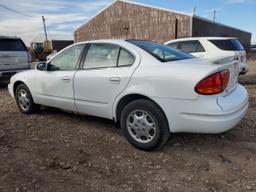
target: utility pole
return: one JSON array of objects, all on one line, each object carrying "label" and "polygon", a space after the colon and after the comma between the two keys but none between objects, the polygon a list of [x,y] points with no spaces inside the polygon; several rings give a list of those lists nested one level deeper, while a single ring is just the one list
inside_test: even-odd
[{"label": "utility pole", "polygon": [[216,21],[216,10],[214,10],[213,21]]},{"label": "utility pole", "polygon": [[45,36],[46,42],[48,46],[48,39],[47,34],[45,21],[46,21],[43,15],[42,17],[43,23]]},{"label": "utility pole", "polygon": [[196,13],[196,6],[194,6],[193,13],[194,16]]}]

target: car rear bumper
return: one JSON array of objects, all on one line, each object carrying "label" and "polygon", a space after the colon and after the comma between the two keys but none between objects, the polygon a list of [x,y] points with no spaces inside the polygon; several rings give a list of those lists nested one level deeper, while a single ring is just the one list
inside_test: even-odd
[{"label": "car rear bumper", "polygon": [[246,74],[249,70],[249,68],[247,64],[245,63],[241,63],[240,66],[240,74]]},{"label": "car rear bumper", "polygon": [[221,100],[218,100],[218,97],[200,96],[198,100],[184,100],[162,99],[155,99],[156,102],[161,106],[165,113],[167,117],[169,124],[171,132],[180,132],[203,133],[211,134],[216,133],[221,133],[226,131],[236,126],[241,120],[245,116],[248,106],[248,96],[247,92],[243,86],[238,85],[236,89],[231,93],[225,97],[221,97]]}]

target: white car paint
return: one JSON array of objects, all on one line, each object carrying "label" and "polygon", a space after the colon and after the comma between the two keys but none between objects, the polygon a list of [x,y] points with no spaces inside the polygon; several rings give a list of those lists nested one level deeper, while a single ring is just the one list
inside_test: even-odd
[{"label": "white car paint", "polygon": [[[244,116],[248,106],[248,97],[247,92],[244,87],[237,83],[238,69],[235,73],[237,62],[233,60],[227,60],[220,63],[216,61],[193,58],[185,60],[166,62],[161,62],[147,52],[131,43],[123,40],[100,40],[96,41],[83,42],[72,45],[66,48],[53,57],[49,62],[55,57],[65,50],[73,46],[89,43],[105,43],[118,45],[127,50],[135,56],[135,63],[131,66],[84,70],[80,69],[70,71],[41,71],[36,69],[20,73],[12,77],[8,88],[10,93],[14,98],[14,87],[16,83],[23,82],[29,89],[35,103],[59,108],[101,117],[111,119],[117,120],[117,107],[120,100],[126,96],[134,94],[141,95],[150,99],[160,106],[167,118],[169,126],[170,132],[220,133],[230,129],[237,125]],[[230,69],[232,77],[226,90],[222,93],[215,95],[207,96],[197,94],[194,89],[197,83],[206,77],[223,69]]]},{"label": "white car paint", "polygon": [[237,57],[239,61],[240,68],[240,72],[243,74],[247,73],[249,69],[247,64],[246,63],[246,53],[243,49],[243,51],[229,51],[223,50],[219,48],[209,41],[212,40],[226,40],[235,39],[237,38],[227,37],[191,37],[189,38],[182,38],[169,41],[165,43],[165,45],[169,45],[173,43],[182,42],[195,41],[195,40],[199,41],[205,50],[206,51],[198,52],[193,52],[189,53],[196,57],[208,59],[213,59],[217,57],[222,57],[237,56]]}]

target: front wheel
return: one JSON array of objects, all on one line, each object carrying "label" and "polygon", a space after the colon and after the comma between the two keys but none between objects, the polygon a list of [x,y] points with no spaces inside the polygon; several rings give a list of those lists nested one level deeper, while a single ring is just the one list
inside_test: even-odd
[{"label": "front wheel", "polygon": [[23,84],[19,84],[15,91],[15,96],[16,102],[21,113],[29,114],[37,112],[39,110],[40,106],[34,103],[32,96],[27,86]]},{"label": "front wheel", "polygon": [[154,103],[149,100],[143,99],[139,99],[141,100],[136,100],[126,105],[122,112],[121,117],[121,127],[127,139],[131,144],[140,149],[145,150],[150,150],[162,147],[167,141],[170,135],[168,123],[165,116],[160,108]]}]

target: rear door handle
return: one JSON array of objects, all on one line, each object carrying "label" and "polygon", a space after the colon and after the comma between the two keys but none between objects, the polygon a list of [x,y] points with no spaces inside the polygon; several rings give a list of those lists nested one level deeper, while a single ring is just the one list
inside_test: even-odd
[{"label": "rear door handle", "polygon": [[121,82],[121,78],[119,77],[112,77],[109,79],[112,84],[119,84]]},{"label": "rear door handle", "polygon": [[71,78],[69,76],[65,76],[61,78],[62,81],[69,82],[71,81]]}]

